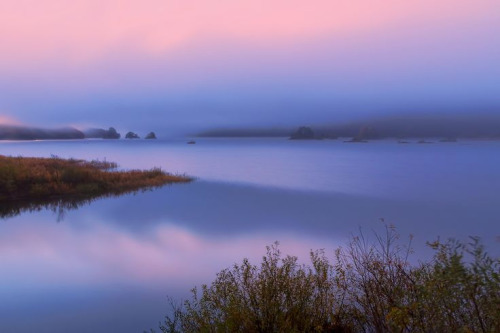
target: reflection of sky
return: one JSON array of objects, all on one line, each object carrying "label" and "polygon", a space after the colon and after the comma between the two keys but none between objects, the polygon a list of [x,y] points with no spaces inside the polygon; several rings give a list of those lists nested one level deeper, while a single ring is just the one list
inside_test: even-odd
[{"label": "reflection of sky", "polygon": [[[169,281],[168,285],[181,285],[187,290],[191,284],[199,282],[200,277],[210,278],[220,268],[230,265],[237,258],[248,256],[257,258],[278,234],[274,233],[228,236],[221,235],[208,237],[189,231],[178,225],[164,223],[143,227],[141,232],[132,232],[115,224],[89,221],[87,216],[77,216],[75,220],[56,224],[49,221],[33,223],[24,221],[22,217],[3,226],[0,245],[3,288],[4,292],[11,292],[19,288],[50,288],[56,286],[61,288],[98,286],[136,286],[149,285],[155,289],[165,284],[165,278]],[[312,245],[312,239],[300,241],[285,233],[283,239],[284,250],[306,254]],[[139,218],[135,223],[143,223]]]},{"label": "reflection of sky", "polygon": [[[165,295],[185,296],[190,287],[213,279],[216,272],[247,256],[256,262],[264,254],[265,246],[277,240],[282,244],[283,253],[298,255],[305,262],[310,249],[325,248],[329,253],[360,226],[368,233],[372,229],[380,230],[380,216],[396,225],[403,237],[411,233],[415,235],[414,245],[419,255],[427,255],[424,243],[438,236],[464,238],[469,235],[481,235],[492,253],[498,250],[496,225],[500,211],[495,192],[499,188],[497,142],[479,142],[462,144],[404,145],[388,142],[355,145],[332,141],[292,142],[285,140],[201,140],[193,146],[180,142],[130,142],[122,141],[1,143],[3,154],[49,156],[52,152],[68,157],[116,160],[124,167],[149,167],[159,165],[168,170],[183,170],[201,178],[190,184],[168,186],[158,190],[101,200],[66,214],[64,220],[58,223],[56,214],[48,211],[23,214],[0,222],[0,298],[7,300],[0,308],[0,331],[29,331],[36,325],[49,331],[70,325],[73,319],[87,318],[83,331],[112,326],[119,316],[124,331],[139,331],[155,325],[166,310]],[[21,320],[25,313],[31,313],[31,320]]]},{"label": "reflection of sky", "polygon": [[[52,212],[43,212],[33,215],[27,214],[4,221],[0,226],[0,297],[4,303],[0,307],[0,331],[28,332],[35,328],[41,332],[71,331],[76,332],[101,331],[107,328],[112,331],[137,332],[156,325],[168,309],[166,296],[185,297],[192,286],[212,280],[216,272],[246,257],[256,263],[264,253],[265,247],[280,239],[284,253],[299,255],[304,262],[311,248],[322,247],[327,248],[334,247],[334,239],[322,240],[308,236],[297,237],[294,233],[260,230],[255,233],[205,235],[195,228],[185,227],[183,223],[171,223],[167,214],[152,221],[147,217],[131,218],[120,214],[116,215],[115,204],[133,206],[138,209],[134,196],[128,196],[126,201],[115,199],[100,202],[76,212],[70,212],[62,222],[56,223]],[[181,209],[186,210],[189,204],[185,203]]]},{"label": "reflection of sky", "polygon": [[[71,317],[86,321],[80,328],[82,332],[108,327],[116,328],[114,322],[118,317],[125,331],[138,331],[155,325],[167,309],[166,296],[184,297],[192,286],[211,281],[217,271],[247,257],[256,263],[263,254],[266,246],[279,239],[283,253],[297,255],[305,263],[310,249],[324,248],[331,258],[333,250],[360,227],[370,236],[372,229],[381,230],[380,217],[396,224],[403,240],[411,233],[415,235],[414,245],[418,256],[427,255],[424,242],[437,236],[465,238],[469,234],[482,236],[490,251],[495,253],[499,243],[494,243],[498,233],[493,222],[500,212],[498,206],[465,206],[403,201],[319,192],[304,192],[198,181],[192,184],[167,187],[156,191],[98,201],[77,211],[69,211],[63,221],[57,223],[53,212],[26,214],[3,221],[0,226],[0,296],[5,303],[0,308],[0,330],[29,331],[31,325],[54,331],[71,325]],[[24,320],[24,312],[32,313],[29,320]]]}]

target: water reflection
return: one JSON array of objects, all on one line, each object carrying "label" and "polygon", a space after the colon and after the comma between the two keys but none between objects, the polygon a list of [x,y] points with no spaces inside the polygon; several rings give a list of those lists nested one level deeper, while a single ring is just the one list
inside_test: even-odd
[{"label": "water reflection", "polygon": [[[0,306],[0,332],[27,332],[35,330],[42,332],[69,331],[73,332],[110,331],[139,332],[155,326],[167,310],[166,294],[179,299],[186,296],[192,286],[213,280],[216,272],[247,256],[255,263],[264,252],[264,247],[279,239],[284,253],[296,255],[305,262],[310,249],[325,248],[329,254],[360,226],[367,232],[380,226],[378,218],[383,217],[397,225],[403,236],[414,232],[417,255],[421,255],[426,242],[438,235],[459,237],[471,234],[483,236],[487,242],[496,236],[491,224],[500,213],[500,206],[480,205],[446,205],[407,200],[397,200],[314,191],[292,191],[284,189],[202,181],[172,186],[135,195],[131,193],[67,210],[65,223],[54,223],[53,212],[42,209],[35,214],[21,214],[4,221],[0,226],[0,297],[4,302]],[[85,318],[83,325],[74,328],[74,318]],[[29,320],[23,317],[27,313],[31,314]]]},{"label": "water reflection", "polygon": [[417,256],[421,256],[426,247],[425,242],[438,236],[465,239],[470,235],[481,236],[491,254],[498,255],[500,250],[497,242],[500,207],[497,194],[500,184],[498,143],[475,143],[471,146],[405,145],[383,142],[359,146],[345,145],[338,142],[291,142],[283,140],[200,140],[193,146],[159,141],[155,142],[133,141],[46,142],[2,144],[3,151],[30,156],[48,156],[51,152],[66,157],[115,160],[125,167],[142,169],[158,166],[170,171],[186,172],[204,179],[188,184],[178,184],[143,193],[79,200],[0,205],[0,299],[0,332],[81,332],[104,331],[139,332],[155,326],[167,310],[166,294],[178,299],[186,295],[191,287],[212,280],[216,272],[246,257],[258,262],[266,246],[277,240],[281,242],[283,252],[306,260],[310,249],[324,248],[330,252],[361,226],[367,233],[380,227],[379,218],[395,224],[403,237],[413,232]]},{"label": "water reflection", "polygon": [[[49,222],[67,220],[67,228],[78,230],[101,224],[118,234],[132,235],[136,238],[148,238],[166,225],[178,227],[188,233],[198,235],[206,240],[217,239],[234,239],[265,235],[268,243],[288,237],[296,238],[307,237],[316,241],[310,241],[310,248],[318,248],[317,244],[324,240],[346,239],[360,227],[368,230],[380,228],[379,217],[395,225],[403,236],[415,235],[415,246],[418,254],[423,257],[430,252],[424,243],[439,237],[453,237],[466,240],[469,235],[480,236],[489,250],[498,253],[498,243],[495,239],[500,235],[491,228],[500,212],[500,206],[486,202],[452,203],[447,204],[403,199],[399,200],[321,191],[292,191],[284,189],[213,182],[199,180],[189,184],[179,184],[141,193],[131,193],[102,200],[91,199],[80,201],[42,203],[21,207],[27,211],[37,211],[35,216],[20,215],[29,224],[39,224],[41,215]],[[18,207],[2,208],[13,216],[23,210]],[[179,234],[171,232],[177,238],[182,238]],[[16,222],[7,224],[12,228]],[[43,215],[43,210],[47,210],[47,214]]]},{"label": "water reflection", "polygon": [[[82,225],[82,221],[93,220],[136,235],[147,234],[166,223],[172,223],[204,237],[236,237],[261,233],[274,233],[282,235],[297,235],[327,238],[346,238],[359,227],[369,229],[376,228],[380,217],[395,224],[403,235],[414,234],[417,238],[415,242],[425,249],[425,242],[438,236],[465,238],[470,235],[482,237],[487,244],[496,244],[495,239],[500,235],[491,228],[500,212],[500,207],[487,201],[472,201],[465,203],[448,203],[401,199],[392,199],[332,192],[314,191],[293,191],[285,189],[198,180],[188,184],[177,184],[150,191],[128,193],[120,196],[110,194],[105,201],[102,196],[93,198],[49,201],[36,203],[18,202],[9,206],[1,206],[0,215],[4,218],[13,218],[24,212],[39,212],[46,210],[53,213],[49,219],[58,221],[67,220],[73,229]],[[30,217],[29,221],[36,222],[37,218]]]},{"label": "water reflection", "polygon": [[0,207],[0,218],[4,219],[13,217],[21,214],[27,212],[31,213],[43,210],[49,210],[57,214],[57,223],[64,219],[67,210],[74,210],[91,203],[98,198],[73,198],[71,199],[39,200],[34,202],[30,201],[18,201],[3,203]]},{"label": "water reflection", "polygon": [[[331,247],[336,246],[331,239],[323,243],[317,239],[301,236],[285,235],[275,232],[260,232],[247,235],[208,237],[165,218],[158,224],[149,224],[138,233],[117,224],[105,224],[106,219],[99,214],[87,216],[80,214],[69,223],[56,224],[50,221],[50,214],[37,213],[36,221],[26,219],[26,215],[16,217],[1,226],[0,241],[0,332],[62,332],[66,331],[77,332],[111,331],[138,332],[155,326],[167,311],[166,294],[178,298],[185,297],[192,286],[211,280],[217,271],[245,257],[257,261],[264,251],[264,247],[279,238],[285,252],[306,258],[310,247]],[[85,318],[75,326],[74,318]],[[135,224],[139,225],[143,222],[136,219]],[[82,209],[96,208],[91,205]],[[28,320],[24,315],[29,312]]]},{"label": "water reflection", "polygon": [[0,218],[5,219],[14,217],[23,213],[28,213],[39,212],[43,210],[49,210],[56,214],[57,223],[63,221],[68,211],[76,210],[84,206],[89,205],[95,201],[107,198],[118,197],[123,195],[133,193],[131,194],[143,193],[157,189],[164,186],[169,186],[173,184],[166,184],[162,186],[137,190],[116,191],[112,193],[108,193],[89,196],[68,196],[57,198],[29,200],[17,200],[5,202],[2,202],[0,206]]},{"label": "water reflection", "polygon": [[398,227],[402,235],[414,234],[418,243],[425,249],[425,242],[438,236],[463,238],[473,234],[482,237],[489,245],[499,233],[491,228],[500,213],[500,206],[486,202],[451,203],[427,202],[419,200],[391,199],[331,192],[313,191],[292,191],[284,189],[203,181],[197,181],[191,184],[164,188],[137,196],[124,196],[118,199],[83,208],[82,214],[91,214],[132,233],[147,233],[149,229],[170,221],[196,233],[209,237],[235,237],[263,232],[285,235],[298,235],[316,238],[346,238],[360,227],[370,230],[379,226],[379,218],[384,218]]}]

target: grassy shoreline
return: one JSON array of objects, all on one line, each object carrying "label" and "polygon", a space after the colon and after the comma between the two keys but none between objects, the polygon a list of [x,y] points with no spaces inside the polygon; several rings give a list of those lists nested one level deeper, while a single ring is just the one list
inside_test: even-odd
[{"label": "grassy shoreline", "polygon": [[116,195],[133,191],[150,189],[173,183],[186,183],[192,181],[191,177],[169,174],[158,168],[147,170],[139,170],[117,171],[117,163],[102,161],[88,161],[73,159],[64,159],[56,157],[48,158],[18,157],[9,157],[0,155],[0,203],[10,203],[20,201],[27,201],[71,199],[79,198],[86,199],[109,195]]}]

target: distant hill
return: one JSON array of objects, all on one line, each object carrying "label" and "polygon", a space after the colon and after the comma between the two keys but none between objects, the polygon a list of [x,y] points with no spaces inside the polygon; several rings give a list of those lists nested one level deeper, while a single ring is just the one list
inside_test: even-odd
[{"label": "distant hill", "polygon": [[99,128],[91,128],[84,131],[85,138],[92,138],[111,139],[118,139],[122,136],[117,132],[115,128],[111,127],[107,130]]},{"label": "distant hill", "polygon": [[336,136],[343,137],[361,137],[365,139],[392,138],[467,138],[471,139],[475,138],[494,139],[500,138],[500,115],[476,115],[472,114],[470,115],[449,115],[435,116],[431,115],[417,116],[388,117],[333,126],[318,126],[317,132],[321,134],[335,133]]},{"label": "distant hill", "polygon": [[[313,130],[315,138],[336,138],[341,137],[354,138],[358,140],[368,140],[390,138],[447,138],[490,139],[500,139],[500,114],[436,115],[429,114],[421,115],[389,116],[349,122],[311,125],[307,127]],[[271,128],[219,129],[207,131],[197,134],[201,137],[291,137],[304,124],[299,124],[294,128]]]},{"label": "distant hill", "polygon": [[82,139],[85,137],[83,132],[71,127],[56,129],[46,129],[30,127],[10,125],[0,125],[0,140],[46,140],[69,139]]}]

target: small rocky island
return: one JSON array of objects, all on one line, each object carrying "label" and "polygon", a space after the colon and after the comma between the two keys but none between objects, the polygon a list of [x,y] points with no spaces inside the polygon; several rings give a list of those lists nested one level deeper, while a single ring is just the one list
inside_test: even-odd
[{"label": "small rocky island", "polygon": [[130,131],[130,132],[127,133],[125,137],[127,139],[138,139],[141,137],[137,136],[139,135],[135,133]]},{"label": "small rocky island", "polygon": [[157,139],[157,138],[154,132],[152,132],[148,133],[145,137],[145,139]]}]

